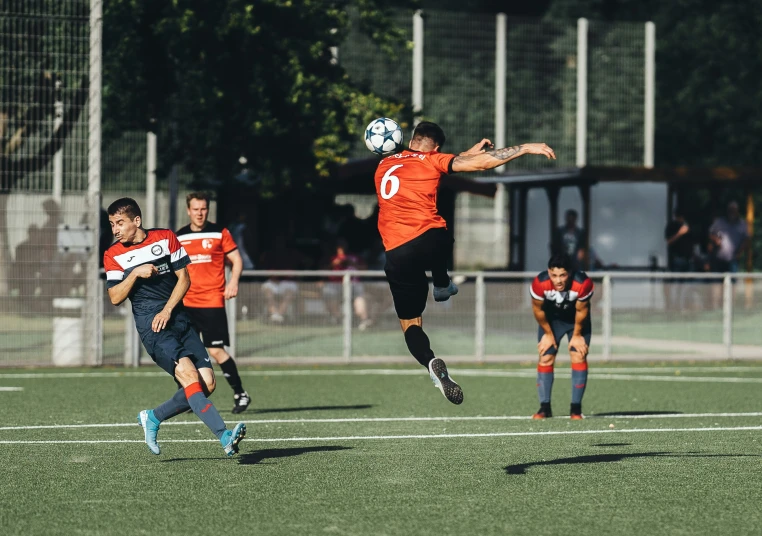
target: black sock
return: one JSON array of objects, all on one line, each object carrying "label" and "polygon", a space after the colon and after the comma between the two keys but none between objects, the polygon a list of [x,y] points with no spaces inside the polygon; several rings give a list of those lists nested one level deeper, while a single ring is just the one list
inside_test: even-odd
[{"label": "black sock", "polygon": [[430,340],[420,326],[411,325],[404,333],[406,343],[410,352],[423,367],[428,368],[429,362],[435,358],[430,346]]},{"label": "black sock", "polygon": [[245,392],[242,386],[241,379],[238,372],[236,364],[232,356],[227,360],[219,365],[224,376],[236,395]]}]

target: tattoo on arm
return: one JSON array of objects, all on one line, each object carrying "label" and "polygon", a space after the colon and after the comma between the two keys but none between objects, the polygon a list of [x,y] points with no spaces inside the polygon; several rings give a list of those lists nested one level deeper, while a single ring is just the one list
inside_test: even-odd
[{"label": "tattoo on arm", "polygon": [[504,160],[513,156],[520,152],[523,146],[519,145],[511,147],[499,149],[494,149],[486,151],[486,153],[500,160]]}]

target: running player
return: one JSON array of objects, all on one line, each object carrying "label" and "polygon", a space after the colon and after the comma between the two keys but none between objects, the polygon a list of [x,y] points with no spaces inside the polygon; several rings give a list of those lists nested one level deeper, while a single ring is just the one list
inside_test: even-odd
[{"label": "running player", "polygon": [[146,443],[153,454],[161,454],[157,438],[160,423],[190,409],[218,437],[226,455],[231,456],[238,452],[238,445],[246,433],[245,423],[238,423],[231,432],[208,397],[215,390],[215,377],[209,358],[199,337],[182,305],[182,299],[191,284],[187,269],[190,259],[172,231],[167,229],[143,229],[140,207],[132,198],[120,198],[108,207],[109,222],[116,241],[104,254],[108,293],[112,304],[118,305],[130,299],[137,329],[145,348],[156,364],[177,380],[182,386],[171,399],[152,409],[140,411],[137,422],[143,427]]},{"label": "running player", "polygon": [[552,416],[551,403],[551,393],[554,376],[554,364],[559,344],[564,336],[568,336],[572,373],[572,394],[570,412],[570,418],[574,420],[583,419],[581,404],[586,386],[588,373],[587,358],[591,335],[590,300],[593,294],[594,286],[592,280],[582,271],[572,272],[572,259],[566,254],[552,255],[548,263],[548,270],[540,273],[533,281],[530,288],[534,316],[538,323],[538,350],[539,356],[537,382],[538,394],[541,406],[538,412],[533,415],[533,419],[544,419]]},{"label": "running player", "polygon": [[433,295],[436,302],[446,301],[458,292],[457,286],[451,281],[446,266],[454,243],[447,232],[445,220],[437,213],[436,199],[441,175],[456,172],[481,171],[493,169],[525,154],[538,154],[554,160],[553,149],[542,143],[532,143],[509,148],[484,150],[492,145],[486,138],[459,156],[439,152],[445,141],[445,134],[439,126],[430,122],[420,122],[415,129],[407,150],[382,159],[374,176],[379,206],[378,227],[386,252],[385,270],[396,310],[408,349],[420,364],[427,368],[434,384],[451,403],[460,404],[463,400],[462,389],[449,376],[446,365],[441,358],[436,358],[430,347],[430,342],[422,327],[422,314],[426,305],[429,287],[426,271],[431,270],[434,284]]},{"label": "running player", "polygon": [[[185,197],[190,224],[177,231],[178,239],[190,257],[191,263],[188,268],[192,284],[182,301],[196,329],[200,333],[208,354],[219,364],[224,376],[233,390],[234,406],[231,413],[237,414],[246,410],[252,400],[243,388],[235,361],[224,348],[230,344],[227,318],[223,302],[237,296],[239,279],[243,268],[242,258],[229,231],[222,226],[208,221],[209,207],[209,198],[207,194],[194,192]],[[225,284],[225,265],[227,259],[232,265],[230,280]]]}]

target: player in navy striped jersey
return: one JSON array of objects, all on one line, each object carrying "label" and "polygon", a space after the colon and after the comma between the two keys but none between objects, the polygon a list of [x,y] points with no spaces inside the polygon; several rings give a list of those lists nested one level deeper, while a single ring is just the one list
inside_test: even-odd
[{"label": "player in navy striped jersey", "polygon": [[161,454],[157,438],[160,423],[190,409],[203,421],[218,438],[226,454],[231,456],[238,452],[238,445],[245,435],[247,429],[243,423],[237,424],[232,431],[228,430],[217,410],[207,397],[215,390],[215,378],[209,357],[182,304],[182,299],[191,284],[187,269],[190,259],[173,232],[167,229],[143,229],[140,207],[132,198],[121,198],[111,204],[107,210],[112,231],[117,241],[104,254],[108,293],[112,304],[119,305],[129,297],[137,330],[148,353],[157,364],[180,383],[183,389],[178,390],[172,398],[154,409],[140,411],[137,422],[143,427],[146,443],[153,454]]},{"label": "player in navy striped jersey", "polygon": [[558,347],[564,336],[568,336],[572,373],[572,393],[570,416],[573,420],[582,419],[581,401],[586,387],[588,370],[587,357],[591,336],[590,301],[594,287],[591,279],[582,271],[572,271],[572,259],[566,254],[552,255],[548,263],[548,270],[540,273],[533,281],[530,288],[534,316],[538,324],[538,350],[539,356],[537,382],[538,394],[541,406],[532,418],[543,419],[552,416],[551,403],[551,395],[554,373],[554,365]]}]

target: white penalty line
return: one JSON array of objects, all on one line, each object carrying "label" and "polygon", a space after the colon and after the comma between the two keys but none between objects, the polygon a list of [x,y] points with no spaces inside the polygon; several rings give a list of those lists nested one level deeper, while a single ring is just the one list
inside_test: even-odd
[{"label": "white penalty line", "polygon": [[22,391],[25,389],[22,387],[6,387],[0,386],[0,392],[17,392]]},{"label": "white penalty line", "polygon": [[[407,422],[446,422],[491,421],[532,420],[532,416],[457,416],[423,417],[331,418],[301,419],[268,419],[232,421],[226,424],[234,424],[238,422],[249,424],[308,424],[312,423],[325,424],[358,423]],[[671,414],[631,415],[623,414],[597,415],[593,414],[585,417],[589,419],[668,419],[695,418],[762,417],[762,412],[729,412],[727,413],[699,413],[685,414],[677,413]],[[56,429],[110,428],[129,427],[138,426],[137,421],[130,423],[113,423],[50,425],[10,426],[0,427],[0,431]],[[163,422],[161,426],[179,426],[202,425],[201,421],[184,421],[172,422]]]},{"label": "white penalty line", "polygon": [[[282,438],[249,438],[246,442],[263,443],[292,442],[385,440],[431,439],[482,438],[509,437],[550,436],[581,435],[614,434],[649,433],[713,432],[724,431],[762,431],[762,426],[753,426],[749,427],[721,427],[699,428],[661,428],[639,429],[621,429],[561,431],[526,432],[505,432],[454,434],[436,434],[357,436],[292,437]],[[66,444],[125,444],[144,443],[144,440],[124,440],[0,440],[0,444],[9,445]],[[219,442],[214,439],[177,439],[173,440],[162,440],[161,443],[202,443]]]}]

